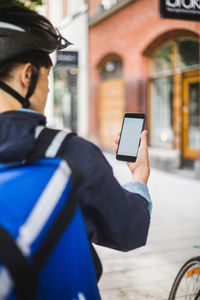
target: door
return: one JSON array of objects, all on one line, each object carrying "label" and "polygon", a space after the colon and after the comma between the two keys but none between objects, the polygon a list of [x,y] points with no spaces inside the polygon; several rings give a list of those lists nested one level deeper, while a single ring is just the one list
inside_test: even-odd
[{"label": "door", "polygon": [[99,95],[100,95],[98,110],[99,132],[100,146],[105,149],[113,149],[114,144],[114,140],[117,134],[120,130],[125,109],[125,100],[124,83],[123,79],[114,79],[103,82],[101,82],[100,87]]},{"label": "door", "polygon": [[192,76],[194,77],[185,78],[183,85],[183,122],[183,158],[188,159],[196,159],[198,151],[200,151],[200,93],[199,91],[200,87],[200,83],[199,76]]}]

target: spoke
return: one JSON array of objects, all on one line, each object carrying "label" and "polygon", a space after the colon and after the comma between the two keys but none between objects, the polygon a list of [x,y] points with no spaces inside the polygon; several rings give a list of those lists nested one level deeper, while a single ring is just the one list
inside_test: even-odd
[{"label": "spoke", "polygon": [[[174,300],[200,300],[200,272],[200,263],[198,257],[197,259],[195,258],[196,259],[191,259],[184,267],[180,272],[177,278],[177,284],[176,282],[174,288],[176,291],[174,296]],[[173,298],[173,293],[172,296]]]}]

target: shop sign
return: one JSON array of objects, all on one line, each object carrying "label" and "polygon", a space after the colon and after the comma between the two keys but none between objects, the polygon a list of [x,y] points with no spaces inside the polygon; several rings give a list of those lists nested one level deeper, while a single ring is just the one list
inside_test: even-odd
[{"label": "shop sign", "polygon": [[195,20],[200,21],[200,0],[160,0],[160,11],[161,17],[166,18],[171,18],[189,20]]},{"label": "shop sign", "polygon": [[57,51],[57,64],[62,65],[66,65],[70,67],[77,67],[78,63],[78,52],[74,51]]}]

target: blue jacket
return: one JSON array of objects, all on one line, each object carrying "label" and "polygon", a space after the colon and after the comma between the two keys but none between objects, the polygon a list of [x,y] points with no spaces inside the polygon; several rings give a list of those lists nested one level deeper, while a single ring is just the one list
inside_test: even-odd
[{"label": "blue jacket", "polygon": [[[77,164],[84,175],[84,179],[77,192],[80,202],[90,241],[96,244],[123,251],[128,251],[145,245],[147,237],[150,220],[150,216],[148,208],[148,202],[141,194],[129,192],[120,185],[113,175],[112,169],[97,146],[75,135],[70,141],[62,157]],[[43,115],[33,112],[28,111],[11,111],[0,114],[0,163],[9,163],[23,160],[36,150],[35,133],[35,127],[39,125],[46,125],[46,119]],[[98,279],[101,273],[101,267],[97,257],[95,258]]]}]

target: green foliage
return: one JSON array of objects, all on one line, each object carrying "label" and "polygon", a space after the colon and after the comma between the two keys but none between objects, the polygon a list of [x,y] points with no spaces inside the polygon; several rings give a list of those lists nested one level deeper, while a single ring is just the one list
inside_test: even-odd
[{"label": "green foliage", "polygon": [[0,8],[3,7],[8,7],[17,6],[31,9],[35,9],[38,6],[43,4],[43,0],[0,0]]}]

